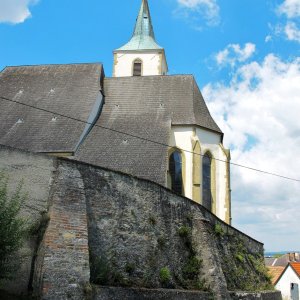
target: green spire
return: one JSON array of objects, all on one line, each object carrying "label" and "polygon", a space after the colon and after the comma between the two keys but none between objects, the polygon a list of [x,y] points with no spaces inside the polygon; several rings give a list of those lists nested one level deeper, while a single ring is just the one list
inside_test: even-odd
[{"label": "green spire", "polygon": [[149,9],[148,2],[147,0],[142,0],[141,9],[140,7],[139,15],[138,15],[134,31],[133,36],[141,36],[139,35],[145,36],[149,36],[153,38],[155,41],[155,38],[152,23]]},{"label": "green spire", "polygon": [[131,40],[126,44],[122,47],[116,50],[144,50],[163,49],[156,42],[150,14],[150,12],[148,4],[148,0],[142,0],[142,4],[136,21],[135,28]]}]

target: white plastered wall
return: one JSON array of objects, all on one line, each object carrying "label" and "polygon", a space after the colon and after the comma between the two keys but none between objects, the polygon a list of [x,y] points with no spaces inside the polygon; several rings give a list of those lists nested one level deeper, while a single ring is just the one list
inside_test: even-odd
[{"label": "white plastered wall", "polygon": [[[228,159],[222,148],[220,134],[215,133],[198,127],[186,126],[172,126],[172,131],[169,142],[171,146],[184,150],[185,160],[185,180],[184,184],[185,188],[185,196],[193,200],[193,143],[197,140],[199,141],[202,155],[209,151],[215,159],[216,197],[216,215],[221,219],[225,221],[226,217],[226,204],[227,182],[227,167],[226,163]],[[200,186],[200,191],[202,191],[202,183]],[[202,170],[198,171],[202,174]],[[203,166],[201,162],[200,167]],[[202,162],[202,156],[201,157]]]},{"label": "white plastered wall", "polygon": [[150,51],[144,52],[132,52],[114,52],[114,62],[113,77],[125,77],[132,76],[132,69],[134,60],[138,59],[142,59],[142,76],[159,75],[165,75],[167,72],[167,66],[164,53],[163,51],[159,52],[155,51],[151,52]]},{"label": "white plastered wall", "polygon": [[[276,289],[281,291],[283,300],[290,300],[291,298],[290,287],[291,289],[291,283],[297,283],[300,291],[300,280],[299,278],[292,268],[289,266],[284,273],[278,282],[275,286]],[[299,298],[297,299],[300,299],[300,294],[298,296]]]}]

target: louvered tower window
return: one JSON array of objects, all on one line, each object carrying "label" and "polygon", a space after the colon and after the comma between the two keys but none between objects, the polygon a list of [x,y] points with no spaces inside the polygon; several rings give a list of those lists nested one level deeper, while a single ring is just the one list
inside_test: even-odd
[{"label": "louvered tower window", "polygon": [[183,188],[182,169],[182,157],[180,152],[176,150],[170,155],[169,162],[169,171],[171,182],[171,189],[176,193],[182,195],[183,193]]},{"label": "louvered tower window", "polygon": [[211,181],[211,168],[212,170],[211,163],[211,158],[209,154],[207,153],[203,156],[202,165],[202,173],[203,177],[202,182],[202,200],[203,206],[207,208],[208,210],[212,211],[212,200]]},{"label": "louvered tower window", "polygon": [[142,74],[142,61],[140,59],[136,59],[133,63],[133,76],[141,76]]}]

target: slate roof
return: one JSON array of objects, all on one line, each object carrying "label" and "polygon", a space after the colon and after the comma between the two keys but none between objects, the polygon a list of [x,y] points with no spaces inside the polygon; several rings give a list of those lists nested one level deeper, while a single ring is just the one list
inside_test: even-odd
[{"label": "slate roof", "polygon": [[[167,160],[168,147],[161,144],[168,144],[172,125],[197,125],[216,132],[222,135],[221,131],[212,118],[209,112],[193,76],[189,75],[178,75],[176,76],[151,76],[139,77],[105,78],[104,83],[105,104],[99,119],[95,126],[76,154],[74,159],[121,171],[154,181],[164,185],[166,180]],[[105,127],[155,141],[160,144],[152,143],[143,139],[139,139],[101,128]]]},{"label": "slate roof", "polygon": [[264,260],[266,266],[273,266],[273,264],[276,260],[278,258],[272,257],[265,257]]},{"label": "slate roof", "polygon": [[[166,181],[168,146],[172,125],[196,125],[218,133],[222,137],[222,132],[212,118],[209,112],[193,76],[189,75],[110,78],[104,78],[102,64],[76,64],[71,65],[52,65],[13,67],[9,67],[0,73],[0,95],[9,99],[46,110],[55,112],[50,113],[0,99],[0,144],[36,152],[75,152],[74,159],[120,171],[157,182],[164,185]],[[77,151],[77,145],[86,127],[84,123],[57,115],[61,114],[87,122],[96,103],[101,89],[105,102],[100,116],[86,138]],[[158,143],[154,143],[147,140],[152,140]]]},{"label": "slate roof", "polygon": [[[102,64],[71,64],[67,65],[50,65],[7,67],[0,74],[0,96],[8,98],[23,103],[62,114],[85,121],[87,121],[101,87],[100,83],[103,71]],[[35,152],[70,152],[74,151],[80,137],[86,125],[86,124],[45,112],[10,102],[0,99],[0,143],[9,146],[29,150]]]},{"label": "slate roof", "polygon": [[300,258],[299,253],[288,253],[286,254],[279,256],[281,257],[273,258],[275,257],[269,258],[265,258],[265,264],[268,266],[280,266],[284,267],[290,262],[300,262]]}]

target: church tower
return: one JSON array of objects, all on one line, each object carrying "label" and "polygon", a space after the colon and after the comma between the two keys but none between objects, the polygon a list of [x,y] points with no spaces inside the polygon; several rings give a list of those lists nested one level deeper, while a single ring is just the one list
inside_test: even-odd
[{"label": "church tower", "polygon": [[141,7],[136,22],[132,37],[128,43],[114,51],[114,56],[113,77],[141,76],[158,75],[166,75],[168,70],[165,53],[164,49],[157,44],[156,42],[153,28],[148,4],[148,0],[142,0]]}]

